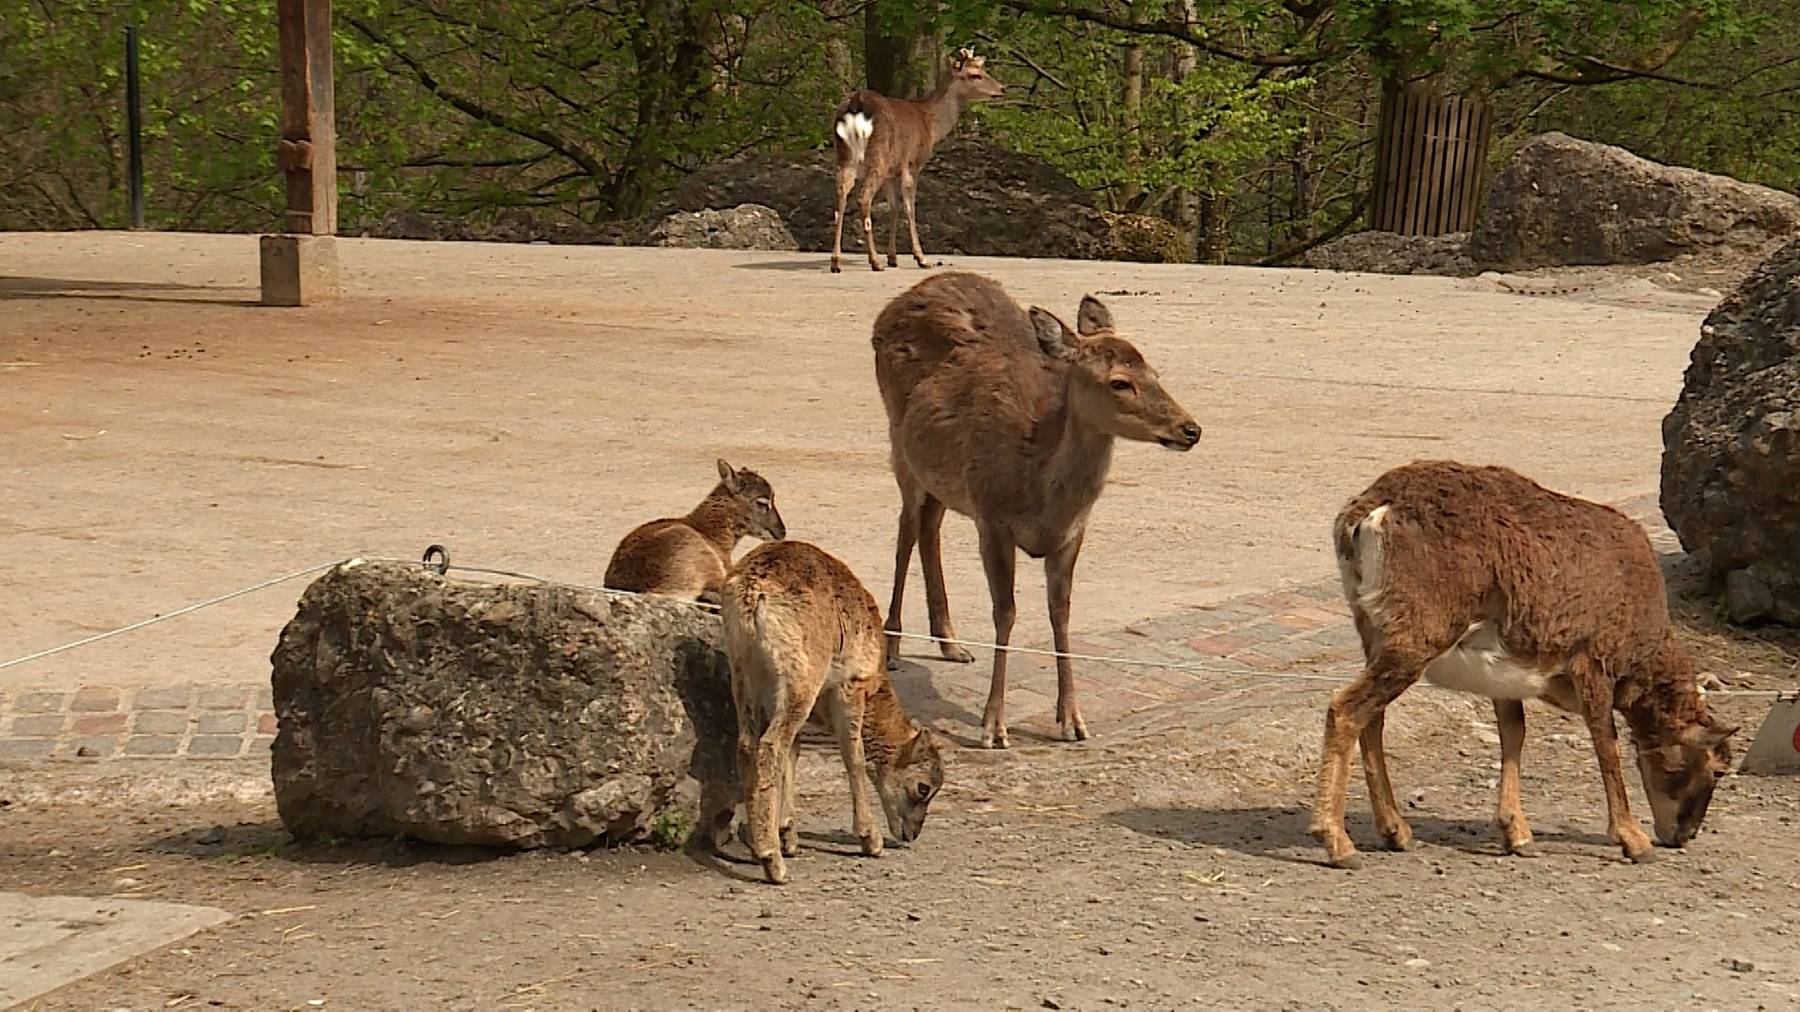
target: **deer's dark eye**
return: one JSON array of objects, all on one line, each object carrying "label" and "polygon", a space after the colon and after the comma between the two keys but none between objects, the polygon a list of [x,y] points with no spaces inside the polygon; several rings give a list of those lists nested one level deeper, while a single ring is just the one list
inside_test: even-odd
[{"label": "deer's dark eye", "polygon": [[920,802],[930,797],[932,790],[930,783],[920,783],[915,789],[915,795]]},{"label": "deer's dark eye", "polygon": [[1115,379],[1110,382],[1111,389],[1121,392],[1129,392],[1133,389],[1133,385],[1129,380],[1121,379]]}]

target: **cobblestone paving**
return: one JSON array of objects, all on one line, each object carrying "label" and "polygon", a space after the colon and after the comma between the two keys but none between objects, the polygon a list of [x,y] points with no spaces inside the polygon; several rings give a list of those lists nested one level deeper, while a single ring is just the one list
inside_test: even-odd
[{"label": "cobblestone paving", "polygon": [[[1076,653],[1206,666],[1206,671],[1093,661],[1076,661],[1078,699],[1091,734],[1103,738],[1146,728],[1150,712],[1176,703],[1189,713],[1208,709],[1224,715],[1240,707],[1285,705],[1302,696],[1320,697],[1334,687],[1328,682],[1281,679],[1278,673],[1295,671],[1350,678],[1360,665],[1360,651],[1336,575],[1314,583],[1245,595],[1211,606],[1141,620],[1116,631],[1074,639]],[[94,686],[0,690],[0,760],[149,758],[233,759],[267,753],[277,726],[268,681],[250,683],[146,688]],[[911,640],[897,686],[913,711],[961,744],[976,742],[989,683],[990,660],[984,655],[968,666],[937,661],[930,645]],[[1055,674],[1052,658],[1015,653],[1009,662],[1007,712],[1015,746],[1055,736]],[[1679,543],[1662,523],[1654,495],[1635,498],[1620,508],[1645,523],[1659,552],[1679,552]],[[965,623],[965,636],[981,626]],[[1021,597],[1021,609],[1035,604]]]}]

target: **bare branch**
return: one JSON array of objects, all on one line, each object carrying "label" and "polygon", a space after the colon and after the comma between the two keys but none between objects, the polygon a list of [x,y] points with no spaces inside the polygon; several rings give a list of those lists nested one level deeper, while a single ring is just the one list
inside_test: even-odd
[{"label": "bare branch", "polygon": [[1313,66],[1333,59],[1337,54],[1335,50],[1321,49],[1311,53],[1278,52],[1274,53],[1250,53],[1238,51],[1218,44],[1189,22],[1171,16],[1166,20],[1140,22],[1097,10],[1024,0],[1002,0],[1005,6],[1019,12],[1065,18],[1127,33],[1168,38],[1184,42],[1212,55],[1235,62],[1262,67],[1292,67]]},{"label": "bare branch", "polygon": [[486,106],[475,99],[438,80],[423,64],[401,49],[376,28],[357,16],[346,14],[344,20],[363,35],[392,54],[408,69],[423,87],[456,109],[483,123],[538,143],[570,160],[595,179],[605,179],[606,172],[598,158],[577,141],[564,137],[544,126],[526,121]]}]

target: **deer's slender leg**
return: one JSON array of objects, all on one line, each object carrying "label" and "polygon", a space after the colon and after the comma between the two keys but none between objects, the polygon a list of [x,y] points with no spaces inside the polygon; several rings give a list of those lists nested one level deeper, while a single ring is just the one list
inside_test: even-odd
[{"label": "deer's slender leg", "polygon": [[859,837],[863,851],[867,856],[878,856],[883,851],[883,836],[874,816],[867,795],[868,785],[862,735],[865,707],[865,695],[856,689],[846,687],[831,690],[834,696],[829,705],[849,783],[853,813],[853,831]]},{"label": "deer's slender leg", "polygon": [[1501,743],[1501,770],[1496,820],[1506,851],[1512,854],[1526,854],[1533,839],[1520,799],[1520,767],[1525,730],[1525,716],[1523,702],[1516,700],[1495,700],[1494,704]]},{"label": "deer's slender leg", "polygon": [[890,214],[890,226],[888,250],[886,260],[889,267],[898,267],[897,249],[900,207],[900,188],[897,180],[891,179],[883,190]]},{"label": "deer's slender leg", "polygon": [[929,264],[923,253],[916,226],[915,205],[917,177],[909,171],[902,176],[902,191],[906,218],[911,240],[913,254],[919,268],[929,268]]},{"label": "deer's slender leg", "polygon": [[941,557],[941,527],[946,509],[944,503],[927,493],[923,497],[919,511],[920,554],[926,587],[931,634],[939,640],[940,653],[945,659],[959,663],[971,663],[974,656],[959,644],[951,642],[956,636],[950,615]]},{"label": "deer's slender leg", "polygon": [[811,708],[811,700],[799,700],[791,697],[776,701],[775,712],[756,743],[753,766],[755,779],[749,803],[749,837],[753,856],[761,862],[767,879],[774,884],[785,884],[787,876],[779,839],[779,822],[784,816],[783,782],[790,753],[795,746],[795,739]]},{"label": "deer's slender leg", "polygon": [[[898,634],[903,628],[903,610],[904,592],[913,551],[921,530],[920,501],[925,494],[913,483],[901,476],[897,466],[896,473],[902,500],[897,533],[895,566],[892,595],[885,624],[888,670],[897,670],[900,641]],[[929,589],[929,574],[926,582]]]},{"label": "deer's slender leg", "polygon": [[1067,741],[1087,740],[1088,734],[1076,701],[1073,661],[1067,655],[1070,650],[1068,627],[1074,568],[1085,537],[1084,528],[1060,548],[1046,556],[1044,561],[1050,620],[1053,633],[1054,646],[1059,655],[1056,659],[1058,681],[1057,720],[1063,739]]},{"label": "deer's slender leg", "polygon": [[1321,766],[1309,831],[1324,845],[1333,866],[1352,869],[1360,864],[1356,849],[1344,828],[1344,810],[1352,752],[1369,720],[1419,678],[1426,658],[1398,655],[1385,650],[1372,659],[1359,679],[1336,694],[1326,716]]},{"label": "deer's slender leg", "polygon": [[1413,837],[1395,798],[1385,760],[1384,738],[1385,710],[1377,709],[1359,734],[1365,775],[1372,809],[1377,827],[1390,849],[1400,851],[1410,849]]},{"label": "deer's slender leg", "polygon": [[1608,809],[1609,836],[1632,861],[1642,863],[1654,859],[1655,853],[1649,837],[1631,815],[1623,775],[1612,709],[1613,687],[1598,664],[1585,655],[1574,660],[1569,670],[1593,743],[1604,786]]},{"label": "deer's slender leg", "polygon": [[994,656],[990,692],[984,709],[982,743],[985,748],[1005,748],[1009,746],[1004,714],[1007,650],[1016,615],[1014,584],[1016,549],[1010,533],[981,523],[978,527],[981,556],[991,595],[996,648]]},{"label": "deer's slender leg", "polygon": [[798,747],[796,742],[788,748],[782,772],[781,794],[782,798],[782,811],[779,824],[780,849],[785,858],[797,855],[799,848],[797,832],[795,828],[796,799],[795,786],[795,769],[797,762]]},{"label": "deer's slender leg", "polygon": [[834,218],[834,241],[831,265],[831,272],[836,273],[841,272],[841,244],[844,219],[850,193],[855,184],[857,173],[857,164],[840,162],[836,171],[836,210]]},{"label": "deer's slender leg", "polygon": [[881,271],[882,267],[877,258],[877,243],[872,220],[872,207],[875,196],[883,184],[878,173],[872,167],[864,173],[862,186],[859,192],[859,203],[866,251],[870,268],[875,271]]}]

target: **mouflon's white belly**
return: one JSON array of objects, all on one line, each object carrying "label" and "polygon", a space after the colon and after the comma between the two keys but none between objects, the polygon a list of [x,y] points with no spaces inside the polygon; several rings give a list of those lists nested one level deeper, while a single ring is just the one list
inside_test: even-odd
[{"label": "mouflon's white belly", "polygon": [[1524,701],[1544,697],[1555,674],[1523,665],[1507,653],[1500,641],[1497,628],[1492,622],[1479,622],[1471,625],[1455,645],[1429,662],[1422,673],[1425,679],[1441,687],[1495,699]]}]

